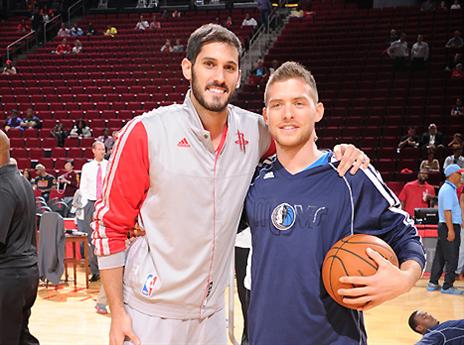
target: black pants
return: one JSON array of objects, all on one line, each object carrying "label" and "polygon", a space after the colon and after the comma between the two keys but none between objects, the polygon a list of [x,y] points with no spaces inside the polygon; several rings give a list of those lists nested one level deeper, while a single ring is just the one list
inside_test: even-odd
[{"label": "black pants", "polygon": [[247,312],[249,296],[249,290],[246,289],[244,285],[244,280],[246,273],[247,260],[250,250],[249,248],[245,248],[235,247],[235,268],[237,284],[238,294],[241,305],[243,319],[244,321],[244,327],[242,336],[242,340],[248,340],[247,323]]},{"label": "black pants", "polygon": [[[93,244],[91,243],[92,239],[92,234],[93,230],[91,227],[92,220],[94,211],[95,201],[88,200],[88,202],[84,208],[84,219],[82,220],[78,219],[77,222],[78,229],[79,231],[87,233],[88,244],[89,250],[88,250],[90,270],[92,275],[96,275],[100,273],[99,272],[97,257],[94,253],[95,248]],[[83,247],[81,251],[81,255],[83,258]]]},{"label": "black pants", "polygon": [[37,265],[26,268],[18,268],[12,269],[0,268],[0,345],[38,345],[39,341],[34,336],[30,334],[28,327],[29,318],[31,314],[31,309],[35,301],[37,294],[39,275]]},{"label": "black pants", "polygon": [[453,286],[456,276],[455,272],[457,268],[458,263],[460,240],[460,225],[456,224],[453,224],[455,235],[455,239],[451,242],[447,240],[448,230],[446,223],[438,223],[438,235],[435,256],[432,264],[430,280],[431,283],[437,284],[445,266],[445,280],[443,285],[443,289],[447,289]]}]

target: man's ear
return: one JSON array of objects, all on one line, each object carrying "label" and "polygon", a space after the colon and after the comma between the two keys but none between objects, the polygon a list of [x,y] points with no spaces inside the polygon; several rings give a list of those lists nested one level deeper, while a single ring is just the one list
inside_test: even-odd
[{"label": "man's ear", "polygon": [[323,103],[320,102],[316,104],[316,115],[315,122],[320,122],[318,121],[322,120],[324,113],[324,107]]},{"label": "man's ear", "polygon": [[192,77],[192,65],[191,61],[186,58],[184,58],[181,63],[182,70],[184,78],[188,80],[189,81],[191,81]]},{"label": "man's ear", "polygon": [[262,113],[264,120],[266,124],[267,126],[268,124],[268,119],[267,108],[265,107],[262,108]]}]

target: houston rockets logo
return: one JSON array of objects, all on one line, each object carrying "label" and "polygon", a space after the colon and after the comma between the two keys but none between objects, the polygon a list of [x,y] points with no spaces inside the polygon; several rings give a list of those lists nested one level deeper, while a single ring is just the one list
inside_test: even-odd
[{"label": "houston rockets logo", "polygon": [[237,140],[234,142],[240,146],[240,150],[244,152],[246,152],[246,146],[249,142],[249,141],[245,139],[244,133],[237,130]]}]

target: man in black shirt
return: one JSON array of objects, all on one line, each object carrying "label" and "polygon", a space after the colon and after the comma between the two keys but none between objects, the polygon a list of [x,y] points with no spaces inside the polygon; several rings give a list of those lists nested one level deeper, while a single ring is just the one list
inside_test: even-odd
[{"label": "man in black shirt", "polygon": [[9,149],[9,140],[5,133],[0,130],[0,193],[1,197],[0,208],[0,345],[26,345],[39,344],[38,340],[29,333],[28,324],[31,309],[37,295],[39,272],[38,274],[35,228],[35,202],[32,188],[25,178],[21,175],[14,164],[10,164]]},{"label": "man in black shirt", "polygon": [[56,180],[54,176],[48,173],[47,173],[46,169],[44,165],[39,163],[35,167],[37,175],[33,181],[33,185],[35,189],[36,187],[40,192],[42,197],[48,202],[50,193],[52,189],[56,187]]}]

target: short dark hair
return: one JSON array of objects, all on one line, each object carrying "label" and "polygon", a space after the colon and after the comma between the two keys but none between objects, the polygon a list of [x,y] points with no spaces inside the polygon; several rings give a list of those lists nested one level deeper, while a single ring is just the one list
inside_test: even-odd
[{"label": "short dark hair", "polygon": [[219,42],[228,44],[236,48],[238,52],[239,60],[241,53],[241,44],[239,39],[234,33],[227,29],[219,25],[215,24],[205,24],[194,31],[190,36],[188,40],[186,52],[186,56],[189,61],[193,64],[195,61],[203,46],[204,45],[210,43]]},{"label": "short dark hair", "polygon": [[410,316],[408,320],[408,323],[410,327],[413,331],[418,333],[421,334],[417,329],[416,330],[418,324],[417,323],[416,316],[418,312],[416,309]]}]

